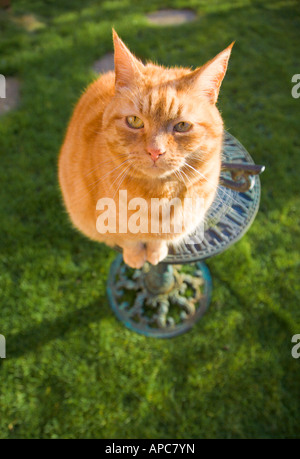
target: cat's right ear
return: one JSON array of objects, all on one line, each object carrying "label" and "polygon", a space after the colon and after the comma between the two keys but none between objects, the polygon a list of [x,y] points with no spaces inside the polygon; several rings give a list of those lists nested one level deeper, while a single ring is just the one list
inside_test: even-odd
[{"label": "cat's right ear", "polygon": [[132,84],[141,74],[144,66],[142,62],[137,59],[129,50],[113,29],[114,54],[115,74],[115,85],[117,89],[124,87],[130,87]]}]

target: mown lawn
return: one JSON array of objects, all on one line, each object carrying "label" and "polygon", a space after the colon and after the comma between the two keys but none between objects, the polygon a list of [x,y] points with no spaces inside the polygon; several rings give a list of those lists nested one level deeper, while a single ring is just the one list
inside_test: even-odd
[{"label": "mown lawn", "polygon": [[[7,340],[7,359],[0,361],[0,438],[275,438],[300,437],[300,361],[291,357],[291,337],[300,331],[299,242],[299,130],[300,100],[291,97],[292,75],[300,72],[299,45],[300,13],[299,2],[287,0],[252,1],[248,0],[222,1],[179,0],[162,1],[132,0],[96,1],[15,0],[10,13],[0,12],[0,73],[18,77],[22,84],[22,98],[20,108],[0,118],[0,332]],[[266,164],[266,170],[262,177],[262,197],[260,211],[248,234],[232,248],[208,262],[214,281],[213,299],[209,311],[191,332],[171,340],[150,339],[131,332],[118,322],[108,304],[105,289],[109,267],[116,254],[111,250],[88,240],[71,227],[63,207],[57,181],[57,156],[72,109],[82,91],[96,76],[91,69],[94,61],[112,49],[111,31],[112,25],[137,56],[167,65],[199,66],[236,39],[228,72],[222,88],[219,104],[227,129],[243,143],[258,164]],[[193,8],[198,14],[198,21],[175,27],[149,25],[144,15],[158,7]],[[35,15],[44,26],[29,33],[12,19],[29,13]]]}]

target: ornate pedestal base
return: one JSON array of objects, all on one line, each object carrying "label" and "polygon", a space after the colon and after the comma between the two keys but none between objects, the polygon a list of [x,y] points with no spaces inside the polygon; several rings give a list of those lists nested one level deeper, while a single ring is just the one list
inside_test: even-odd
[{"label": "ornate pedestal base", "polygon": [[193,325],[205,312],[210,302],[212,287],[211,277],[208,269],[203,262],[187,265],[173,265],[161,264],[154,266],[147,264],[141,269],[135,270],[125,265],[120,254],[112,264],[108,284],[108,294],[111,306],[117,317],[130,329],[147,336],[166,338],[176,336],[189,330]]}]

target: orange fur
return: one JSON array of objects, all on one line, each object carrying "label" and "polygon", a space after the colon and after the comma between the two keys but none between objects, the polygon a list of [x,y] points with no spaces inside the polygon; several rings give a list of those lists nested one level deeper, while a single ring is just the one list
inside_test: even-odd
[{"label": "orange fur", "polygon": [[[74,225],[91,239],[122,247],[125,261],[133,267],[140,267],[146,259],[155,264],[165,256],[168,241],[179,240],[199,223],[199,218],[192,216],[190,223],[184,227],[182,233],[163,232],[139,234],[128,233],[100,234],[95,227],[99,211],[95,210],[98,199],[107,196],[116,201],[118,229],[118,190],[127,190],[128,200],[137,197],[144,198],[149,205],[148,216],[151,220],[151,198],[189,198],[204,197],[206,212],[214,198],[220,174],[223,122],[215,105],[222,80],[225,74],[232,44],[204,66],[194,71],[184,68],[166,68],[149,63],[145,66],[134,57],[114,31],[115,71],[103,75],[87,88],[74,110],[59,157],[59,180],[66,208]],[[144,123],[143,129],[134,129],[125,122],[127,116],[138,116]],[[175,132],[172,127],[180,121],[192,123],[191,131],[183,133]],[[165,152],[155,163],[148,152],[151,148]],[[128,219],[134,212],[128,210]]]}]

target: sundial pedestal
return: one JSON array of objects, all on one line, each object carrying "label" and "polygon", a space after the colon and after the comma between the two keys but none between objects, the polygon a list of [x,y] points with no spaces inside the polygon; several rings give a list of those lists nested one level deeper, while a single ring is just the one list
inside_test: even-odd
[{"label": "sundial pedestal", "polygon": [[219,188],[214,202],[208,211],[203,235],[202,227],[197,229],[179,247],[171,246],[167,257],[155,267],[147,263],[140,269],[132,269],[125,264],[120,254],[112,264],[108,280],[107,292],[110,304],[115,314],[129,329],[148,336],[166,338],[179,335],[187,331],[202,317],[209,305],[212,292],[212,280],[208,269],[203,260],[222,252],[241,238],[253,222],[259,207],[260,195],[260,182],[258,174],[265,170],[263,166],[255,165],[250,155],[236,139],[226,132],[224,137],[222,159],[222,170]]}]

